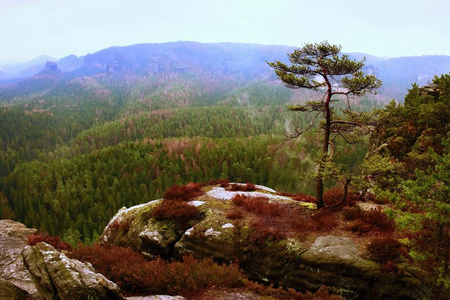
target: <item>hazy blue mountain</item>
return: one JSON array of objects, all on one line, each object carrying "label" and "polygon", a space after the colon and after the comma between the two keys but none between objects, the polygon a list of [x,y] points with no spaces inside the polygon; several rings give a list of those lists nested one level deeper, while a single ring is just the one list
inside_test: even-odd
[{"label": "hazy blue mountain", "polygon": [[84,56],[78,57],[77,56],[72,54],[72,55],[67,56],[57,61],[58,66],[62,71],[67,72],[72,71],[79,68],[83,66],[84,62]]},{"label": "hazy blue mountain", "polygon": [[6,74],[10,78],[23,78],[30,77],[36,74],[42,70],[48,60],[54,61],[55,59],[47,55],[43,55],[31,60],[27,62],[15,64],[4,65],[0,66],[0,70]]},{"label": "hazy blue mountain", "polygon": [[403,98],[407,91],[406,89],[411,87],[411,84],[415,82],[420,85],[424,85],[430,82],[435,75],[445,74],[450,72],[450,56],[442,56],[434,55],[432,56],[425,56],[405,57],[393,58],[382,60],[375,64],[378,69],[378,77],[383,81],[384,85],[381,91],[387,95],[400,96]]},{"label": "hazy blue mountain", "polygon": [[[99,75],[114,78],[127,77],[129,82],[131,77],[156,77],[162,80],[170,80],[170,76],[188,74],[199,78],[221,80],[231,80],[241,85],[247,82],[265,80],[276,80],[277,78],[272,69],[267,65],[266,61],[282,60],[287,63],[287,53],[292,52],[296,48],[284,46],[230,43],[215,43],[209,44],[194,42],[173,42],[154,44],[140,44],[121,47],[112,47],[81,57],[70,55],[57,61],[58,68],[64,74],[59,74],[58,83],[81,77]],[[350,57],[359,60],[366,57],[366,72],[377,75],[383,82],[383,86],[378,92],[401,101],[412,83],[426,84],[436,75],[441,75],[450,71],[450,56],[425,56],[390,58],[378,57],[362,53],[349,53]],[[32,77],[45,68],[45,62],[53,59],[47,56],[43,56],[21,65],[11,66],[2,69],[7,76],[21,69],[17,76],[30,79],[21,84],[22,88],[29,85],[33,85],[34,80],[42,81],[42,76]],[[17,85],[9,85],[8,89],[17,88]],[[44,84],[40,82],[37,86],[44,88]],[[27,90],[37,91],[35,87]],[[44,89],[49,90],[53,86],[49,86]]]},{"label": "hazy blue mountain", "polygon": [[291,47],[225,43],[215,44],[207,44],[192,42],[175,42],[160,44],[142,44],[123,47],[113,47],[85,56],[83,69],[88,73],[105,73],[109,74],[120,73],[131,73],[143,75],[152,75],[172,73],[184,73],[240,75],[252,77],[259,77],[262,73],[271,72],[265,61],[267,60],[282,59],[286,57],[286,53],[295,49]]}]

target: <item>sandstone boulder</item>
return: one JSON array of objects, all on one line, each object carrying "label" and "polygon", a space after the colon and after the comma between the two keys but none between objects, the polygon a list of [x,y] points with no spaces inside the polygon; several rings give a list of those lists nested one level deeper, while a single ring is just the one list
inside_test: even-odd
[{"label": "sandstone boulder", "polygon": [[29,271],[35,283],[40,295],[45,299],[125,299],[120,293],[118,286],[94,270],[91,266],[74,259],[70,259],[65,255],[46,243],[41,242],[33,246],[26,246],[22,253],[25,265]]},{"label": "sandstone boulder", "polygon": [[[6,298],[6,290],[11,291],[13,296],[21,293],[18,289],[22,290],[27,294],[35,294],[37,291],[30,274],[24,265],[21,253],[26,245],[28,236],[36,233],[37,229],[28,228],[21,223],[10,220],[0,220],[0,280],[3,281],[1,289],[2,290],[0,299]],[[5,281],[11,283],[9,284],[5,283]]]},{"label": "sandstone boulder", "polygon": [[250,220],[242,219],[235,221],[227,218],[227,212],[231,212],[233,205],[231,199],[236,194],[259,197],[264,196],[269,198],[269,202],[278,202],[292,208],[295,213],[315,208],[314,204],[295,201],[289,197],[279,195],[269,188],[258,186],[256,191],[250,192],[229,191],[217,186],[204,187],[206,194],[197,198],[190,202],[201,210],[203,218],[194,221],[189,228],[182,230],[172,223],[156,221],[152,216],[152,211],[161,199],[119,211],[109,223],[102,235],[102,242],[131,247],[150,257],[163,256],[178,257],[191,253],[196,258],[211,257],[218,262],[238,262],[240,266],[250,278],[270,284],[275,284],[303,291],[307,290],[314,291],[323,286],[349,299],[355,298],[374,299],[386,298],[393,299],[408,299],[410,288],[417,284],[412,277],[384,272],[379,264],[365,258],[364,247],[357,247],[352,238],[331,235],[323,236],[314,233],[300,237],[289,237],[279,240],[271,240],[255,243]]}]

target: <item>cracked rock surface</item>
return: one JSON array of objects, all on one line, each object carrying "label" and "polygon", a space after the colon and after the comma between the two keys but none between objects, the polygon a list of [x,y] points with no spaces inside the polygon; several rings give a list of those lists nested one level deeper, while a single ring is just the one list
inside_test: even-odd
[{"label": "cracked rock surface", "polygon": [[[28,236],[36,233],[37,229],[28,228],[21,223],[10,220],[0,220],[0,281],[2,282],[0,286],[0,293],[1,299],[6,299],[7,295],[6,291],[21,293],[22,295],[35,294],[37,290],[33,282],[30,274],[23,263],[23,259],[21,254],[23,249],[26,245]],[[21,289],[24,292],[20,292]]]},{"label": "cracked rock surface", "polygon": [[109,280],[101,274],[96,272],[91,266],[74,259],[70,259],[65,255],[46,243],[41,242],[33,246],[26,246],[22,253],[25,265],[29,271],[35,283],[40,295],[45,299],[103,299],[120,300],[125,299],[121,294],[117,285]]}]

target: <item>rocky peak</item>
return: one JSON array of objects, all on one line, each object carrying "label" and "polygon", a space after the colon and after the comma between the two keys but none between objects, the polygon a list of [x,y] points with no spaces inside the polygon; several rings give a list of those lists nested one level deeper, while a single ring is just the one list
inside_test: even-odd
[{"label": "rocky peak", "polygon": [[46,70],[49,71],[54,71],[58,70],[58,68],[56,62],[52,61],[47,61],[45,65]]}]

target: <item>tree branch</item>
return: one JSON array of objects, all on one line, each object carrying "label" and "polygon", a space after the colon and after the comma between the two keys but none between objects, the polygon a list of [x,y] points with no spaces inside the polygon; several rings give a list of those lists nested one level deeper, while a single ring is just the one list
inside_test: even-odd
[{"label": "tree branch", "polygon": [[364,125],[360,122],[352,121],[336,120],[335,121],[331,121],[331,124],[343,124],[355,126],[360,126]]},{"label": "tree branch", "polygon": [[334,156],[334,143],[330,141],[328,141],[328,143],[331,147],[332,151],[330,157],[331,160]]},{"label": "tree branch", "polygon": [[286,130],[284,135],[286,139],[294,139],[298,137],[304,133],[311,129],[314,124],[314,122],[321,113],[321,110],[312,120],[310,124],[306,129],[302,130],[296,129],[295,132],[289,133]]}]

